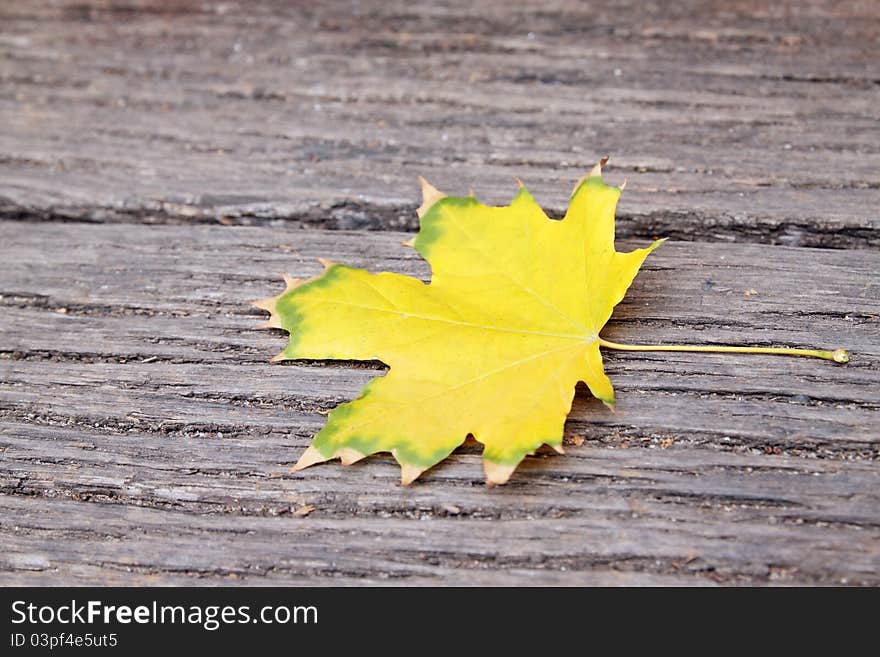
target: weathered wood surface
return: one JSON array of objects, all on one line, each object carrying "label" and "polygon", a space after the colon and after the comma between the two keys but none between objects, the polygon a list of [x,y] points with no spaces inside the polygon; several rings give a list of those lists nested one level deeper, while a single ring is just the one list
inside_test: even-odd
[{"label": "weathered wood surface", "polygon": [[184,2],[64,2],[11,2],[0,5],[0,212],[3,216],[98,221],[192,221],[263,222],[275,219],[338,227],[414,227],[415,176],[421,173],[445,189],[465,193],[471,185],[484,199],[506,201],[519,175],[545,207],[563,210],[571,186],[602,154],[612,154],[612,179],[631,179],[622,211],[631,235],[852,247],[880,244],[880,148],[877,137],[880,114],[880,12],[872,2],[712,2],[644,3],[636,0],[590,3],[558,0],[421,3],[403,2]]},{"label": "weathered wood surface", "polygon": [[[322,411],[355,395],[379,365],[268,365],[265,359],[285,345],[282,332],[256,330],[260,313],[246,302],[279,288],[278,270],[304,277],[318,272],[317,253],[369,268],[426,276],[427,269],[398,233],[302,231],[294,228],[107,225],[7,222],[0,226],[3,348],[0,414],[3,418],[4,564],[19,582],[40,582],[48,573],[65,581],[214,582],[235,578],[251,583],[352,581],[596,583],[750,581],[880,582],[880,474],[876,425],[880,412],[880,280],[875,252],[822,251],[754,245],[668,244],[653,255],[605,333],[611,338],[669,341],[687,336],[736,342],[747,336],[762,344],[846,344],[856,355],[846,368],[811,360],[696,355],[608,354],[609,371],[618,388],[618,412],[613,415],[586,394],[579,395],[567,429],[570,456],[531,458],[506,488],[484,489],[478,451],[468,447],[408,489],[397,487],[398,468],[382,456],[349,468],[329,464],[294,476],[287,471],[324,419]],[[295,513],[314,505],[308,518]]]},{"label": "weathered wood surface", "polygon": [[[135,3],[30,2],[0,5],[0,376],[0,583],[45,584],[635,584],[818,583],[880,584],[880,167],[878,44],[880,9],[865,3],[516,3],[222,3],[166,3],[146,0]],[[448,189],[504,202],[516,174],[557,214],[573,181],[602,153],[612,152],[611,180],[630,179],[620,209],[619,235],[674,238],[651,257],[603,335],[620,340],[846,346],[855,356],[847,367],[812,360],[685,354],[606,354],[619,399],[615,415],[580,390],[566,430],[567,455],[530,457],[506,487],[484,487],[477,447],[468,445],[406,489],[390,457],[378,456],[346,469],[331,463],[293,476],[287,471],[331,409],[383,371],[379,363],[266,363],[285,344],[282,332],[256,330],[261,314],[246,303],[280,290],[279,271],[305,277],[319,271],[316,256],[426,278],[428,268],[401,242],[415,225],[416,172]]]}]

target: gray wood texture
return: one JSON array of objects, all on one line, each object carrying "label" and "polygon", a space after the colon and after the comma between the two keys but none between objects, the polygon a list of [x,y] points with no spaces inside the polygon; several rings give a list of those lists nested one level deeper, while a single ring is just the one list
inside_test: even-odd
[{"label": "gray wood texture", "polygon": [[[38,1],[0,5],[0,545],[0,584],[385,584],[540,585],[880,584],[880,72],[880,9],[869,3],[432,3],[91,3]],[[291,466],[332,407],[384,372],[381,363],[266,363],[286,343],[283,332],[257,329],[263,314],[247,303],[281,290],[280,272],[306,277],[321,270],[316,257],[427,278],[428,268],[403,242],[414,227],[419,172],[443,189],[504,203],[520,176],[551,214],[561,214],[573,181],[608,151],[610,181],[628,180],[617,223],[624,248],[664,234],[674,238],[652,255],[602,335],[623,342],[678,342],[845,347],[854,353],[850,365],[780,357],[605,352],[619,402],[614,415],[580,389],[566,429],[566,454],[530,456],[506,487],[484,487],[478,446],[467,445],[406,489],[391,458],[380,455],[349,467],[328,464],[290,475]]]}]

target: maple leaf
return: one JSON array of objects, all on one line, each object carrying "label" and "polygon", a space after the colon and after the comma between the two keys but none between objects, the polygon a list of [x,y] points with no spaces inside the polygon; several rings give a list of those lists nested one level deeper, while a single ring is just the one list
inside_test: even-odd
[{"label": "maple leaf", "polygon": [[[603,367],[600,345],[626,349],[643,349],[601,340],[599,333],[626,292],[648,254],[663,241],[623,254],[614,248],[614,212],[621,188],[606,185],[601,178],[602,161],[577,184],[564,219],[550,220],[523,185],[508,207],[488,207],[473,198],[447,197],[422,180],[424,202],[418,210],[421,228],[412,244],[432,267],[430,284],[408,276],[367,271],[324,261],[324,273],[306,281],[286,277],[287,288],[281,295],[255,303],[272,314],[265,326],[288,330],[290,342],[272,361],[295,359],[378,359],[391,367],[385,376],[371,380],[354,401],[337,406],[293,469],[297,470],[338,457],[348,465],[376,452],[390,452],[401,466],[401,482],[406,485],[454,451],[470,435],[484,445],[483,462],[488,484],[505,483],[522,459],[545,443],[561,453],[563,430],[578,381],[583,381],[597,398],[613,408],[615,394]],[[674,348],[678,350],[720,350],[713,347]],[[730,347],[721,350],[743,351],[748,348]]]}]

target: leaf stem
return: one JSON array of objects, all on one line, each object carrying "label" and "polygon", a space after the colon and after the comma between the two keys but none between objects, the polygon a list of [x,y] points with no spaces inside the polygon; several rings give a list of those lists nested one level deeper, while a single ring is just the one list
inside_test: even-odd
[{"label": "leaf stem", "polygon": [[793,348],[738,346],[692,345],[636,345],[615,343],[598,337],[599,345],[613,350],[630,351],[702,352],[721,353],[739,353],[784,355],[819,358],[843,364],[849,362],[849,354],[845,349],[827,350],[820,350]]}]

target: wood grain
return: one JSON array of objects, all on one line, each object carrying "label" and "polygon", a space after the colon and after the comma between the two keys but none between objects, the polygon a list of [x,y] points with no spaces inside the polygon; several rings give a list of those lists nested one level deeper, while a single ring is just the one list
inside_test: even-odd
[{"label": "wood grain", "polygon": [[[880,8],[866,2],[568,2],[242,2],[34,0],[0,7],[0,584],[599,585],[831,584],[880,585],[880,88]],[[478,446],[466,445],[412,486],[401,489],[393,460],[382,454],[347,468],[331,463],[292,476],[290,467],[333,407],[385,372],[382,363],[266,363],[286,342],[283,332],[257,329],[263,314],[247,303],[281,290],[280,272],[307,277],[321,270],[316,257],[428,278],[428,267],[402,243],[416,227],[417,173],[448,191],[503,204],[513,193],[518,175],[553,217],[563,212],[571,186],[601,155],[610,154],[609,182],[629,181],[619,207],[618,235],[626,248],[663,235],[673,239],[652,255],[603,334],[611,340],[845,347],[854,353],[850,365],[772,357],[605,352],[619,405],[614,415],[580,388],[566,429],[566,454],[530,456],[506,487],[484,487]]]},{"label": "wood grain", "polygon": [[492,583],[645,584],[741,582],[878,583],[878,420],[880,404],[880,284],[875,253],[744,245],[667,243],[653,255],[605,332],[615,339],[739,341],[847,346],[855,355],[846,368],[811,360],[711,355],[608,354],[609,372],[618,390],[618,413],[612,414],[581,390],[567,426],[567,456],[531,457],[509,485],[498,491],[484,489],[477,447],[466,447],[409,489],[397,487],[398,470],[387,455],[345,469],[333,463],[293,476],[288,470],[333,405],[355,396],[362,385],[383,371],[379,363],[269,365],[266,360],[286,342],[281,331],[256,330],[262,313],[246,304],[281,287],[276,271],[304,277],[318,272],[317,254],[369,268],[427,277],[427,266],[402,242],[406,234],[310,231],[292,228],[6,222],[0,226],[3,344],[0,392],[2,482],[11,521],[0,527],[10,581],[118,582],[367,583]]},{"label": "wood grain", "polygon": [[877,248],[880,199],[880,73],[880,13],[873,4],[860,2],[690,2],[678,3],[538,1],[525,3],[452,1],[417,7],[408,2],[139,2],[4,2],[0,15],[0,216],[134,222],[293,222],[324,227],[413,229],[417,173],[452,192],[465,194],[470,186],[492,203],[509,200],[519,175],[544,206],[561,213],[572,184],[603,155],[612,154],[610,177],[616,183],[629,179],[620,234],[837,247]]}]

